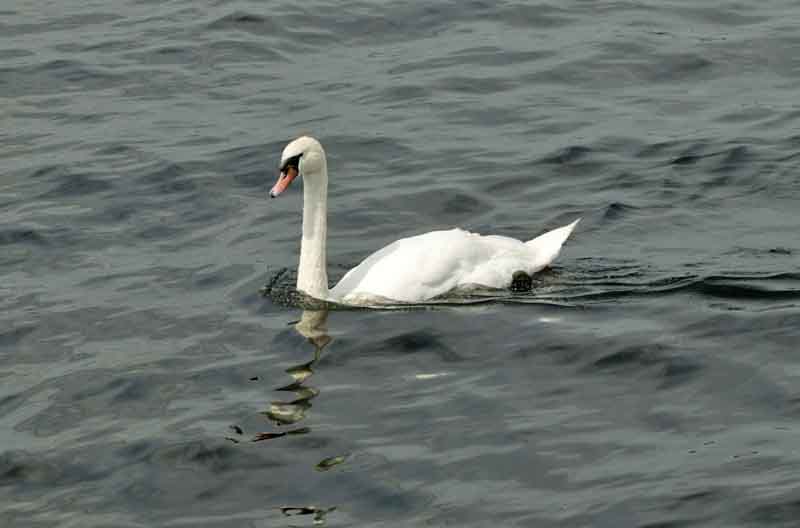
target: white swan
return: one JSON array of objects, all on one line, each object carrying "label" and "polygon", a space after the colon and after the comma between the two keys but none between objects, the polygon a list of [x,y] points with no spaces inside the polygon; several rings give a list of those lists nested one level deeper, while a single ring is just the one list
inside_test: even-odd
[{"label": "white swan", "polygon": [[506,289],[511,284],[513,274],[519,270],[532,275],[548,266],[558,255],[564,242],[569,236],[580,219],[525,242],[502,236],[484,236],[458,229],[431,232],[398,240],[372,254],[345,275],[333,289],[329,291],[326,264],[327,214],[327,194],[328,178],[325,152],[317,140],[310,137],[300,137],[289,143],[282,152],[279,179],[269,193],[273,198],[281,194],[298,175],[302,175],[304,195],[302,238],[297,283],[298,290],[316,299],[354,305],[393,302],[422,302],[460,288],[475,286]]}]

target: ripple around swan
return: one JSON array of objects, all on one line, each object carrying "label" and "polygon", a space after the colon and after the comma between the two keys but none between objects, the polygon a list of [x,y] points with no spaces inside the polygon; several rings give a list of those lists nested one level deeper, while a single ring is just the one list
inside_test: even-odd
[{"label": "ripple around swan", "polygon": [[[794,273],[727,275],[713,275],[702,277],[696,275],[670,276],[645,281],[639,280],[644,274],[626,267],[617,268],[613,267],[582,274],[577,274],[559,268],[541,273],[534,277],[533,289],[529,292],[517,292],[492,290],[464,292],[425,303],[386,305],[384,309],[401,308],[419,308],[465,304],[486,303],[529,304],[550,304],[555,306],[574,307],[595,303],[606,303],[617,300],[668,296],[678,294],[736,302],[762,301],[765,307],[777,304],[783,308],[795,306],[791,301],[800,301],[800,275]],[[269,281],[261,292],[275,302],[290,306],[309,306],[309,300],[295,290],[296,274],[284,268],[272,273]],[[736,309],[737,304],[727,304],[718,306],[725,309]]]}]

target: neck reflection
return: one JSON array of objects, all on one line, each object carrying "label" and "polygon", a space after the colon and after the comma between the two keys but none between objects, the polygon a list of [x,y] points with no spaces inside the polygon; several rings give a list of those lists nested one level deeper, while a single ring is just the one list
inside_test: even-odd
[{"label": "neck reflection", "polygon": [[[327,332],[327,324],[328,310],[320,311],[304,310],[300,320],[294,325],[297,332],[306,338],[314,348],[312,360],[287,368],[286,373],[292,377],[292,382],[275,390],[293,393],[295,398],[271,402],[269,410],[263,413],[271,422],[278,426],[285,426],[292,425],[304,419],[307,411],[312,407],[311,401],[319,395],[319,390],[306,383],[313,374],[315,365],[319,361],[323,349],[330,343],[331,339]],[[288,434],[298,434],[297,430],[284,432]],[[308,432],[307,427],[304,432]]]}]

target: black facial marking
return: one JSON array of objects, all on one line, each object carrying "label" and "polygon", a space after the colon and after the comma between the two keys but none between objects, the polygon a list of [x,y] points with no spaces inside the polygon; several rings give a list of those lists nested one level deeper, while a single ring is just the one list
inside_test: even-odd
[{"label": "black facial marking", "polygon": [[299,172],[299,166],[300,158],[302,157],[302,153],[287,159],[280,168],[280,172],[285,172],[290,166]]}]

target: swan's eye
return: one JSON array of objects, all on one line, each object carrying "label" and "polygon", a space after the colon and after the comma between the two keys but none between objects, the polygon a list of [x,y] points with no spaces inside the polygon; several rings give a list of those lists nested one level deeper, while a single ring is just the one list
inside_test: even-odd
[{"label": "swan's eye", "polygon": [[302,154],[289,158],[284,162],[280,168],[280,172],[286,172],[289,167],[293,168],[299,172],[299,164]]}]

